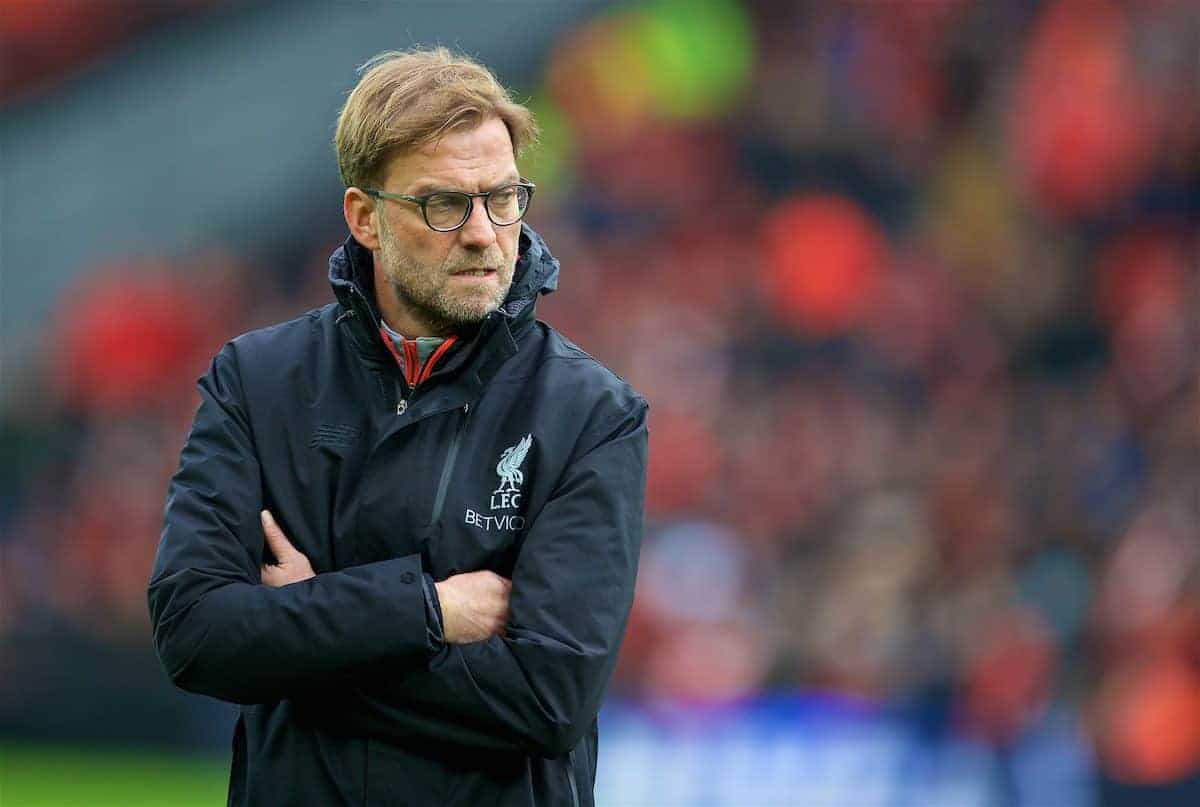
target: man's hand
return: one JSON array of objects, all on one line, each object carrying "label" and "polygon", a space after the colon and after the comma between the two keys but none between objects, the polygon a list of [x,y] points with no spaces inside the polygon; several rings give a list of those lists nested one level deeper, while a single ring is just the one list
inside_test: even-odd
[{"label": "man's hand", "polygon": [[[494,635],[502,635],[509,616],[511,581],[490,571],[485,570],[455,575],[435,584],[442,612],[444,640],[448,643],[463,644],[485,640]],[[294,547],[278,525],[269,511],[265,510],[261,513],[262,525],[268,546],[278,563],[261,565],[262,584],[278,587],[312,578],[315,574],[308,558]]]},{"label": "man's hand", "polygon": [[509,580],[490,571],[485,570],[455,575],[435,584],[442,612],[444,641],[453,644],[464,644],[485,640],[494,635],[502,635],[509,616],[509,598],[512,584]]},{"label": "man's hand", "polygon": [[269,511],[263,510],[260,515],[267,544],[277,560],[277,564],[264,564],[261,568],[261,576],[263,584],[273,587],[278,587],[312,578],[315,574],[307,557],[298,551],[291,543],[278,525]]}]

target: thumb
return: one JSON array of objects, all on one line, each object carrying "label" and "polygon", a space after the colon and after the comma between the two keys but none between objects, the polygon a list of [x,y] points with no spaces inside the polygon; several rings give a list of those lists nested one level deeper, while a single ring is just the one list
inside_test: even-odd
[{"label": "thumb", "polygon": [[260,516],[267,544],[277,560],[281,563],[298,552],[289,541],[268,510],[262,510]]}]

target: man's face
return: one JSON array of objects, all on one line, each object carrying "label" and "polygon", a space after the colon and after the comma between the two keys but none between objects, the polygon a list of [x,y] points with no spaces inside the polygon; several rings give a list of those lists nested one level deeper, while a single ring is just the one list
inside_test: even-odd
[{"label": "man's face", "polygon": [[[379,248],[374,252],[377,294],[393,294],[395,299],[379,301],[389,325],[408,336],[454,333],[480,321],[503,302],[512,283],[521,224],[495,226],[487,216],[483,198],[476,198],[470,217],[459,230],[438,233],[427,226],[418,204],[378,200]],[[484,192],[519,180],[508,130],[500,119],[493,117],[474,129],[448,131],[439,142],[396,157],[386,171],[382,190],[418,197],[436,191]]]}]

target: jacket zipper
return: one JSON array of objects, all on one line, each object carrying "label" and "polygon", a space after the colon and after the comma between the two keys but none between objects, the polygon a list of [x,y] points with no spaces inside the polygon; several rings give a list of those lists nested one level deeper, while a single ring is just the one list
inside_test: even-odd
[{"label": "jacket zipper", "polygon": [[434,503],[430,524],[435,526],[440,518],[443,508],[450,480],[452,476],[462,434],[465,428],[470,412],[470,403],[464,403],[462,407],[462,416],[452,438],[439,481]]}]

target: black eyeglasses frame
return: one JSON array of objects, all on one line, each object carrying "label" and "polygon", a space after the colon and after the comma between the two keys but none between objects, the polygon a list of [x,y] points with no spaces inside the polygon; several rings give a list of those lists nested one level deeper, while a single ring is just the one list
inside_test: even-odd
[{"label": "black eyeglasses frame", "polygon": [[[366,188],[362,191],[372,198],[413,203],[420,207],[423,219],[429,228],[438,232],[452,232],[458,230],[470,219],[476,198],[484,198],[484,210],[489,220],[496,226],[510,226],[522,220],[528,212],[536,187],[534,183],[523,178],[517,182],[504,185],[485,192],[443,191],[435,191],[428,194],[417,196],[387,192],[379,189]],[[426,206],[429,200],[435,197],[445,195],[466,197],[467,201],[465,213],[461,221],[451,227],[445,228],[434,226],[429,220]],[[529,196],[524,209],[514,221],[500,223],[494,218],[488,202],[492,194],[510,189],[516,187],[525,188]]]}]

